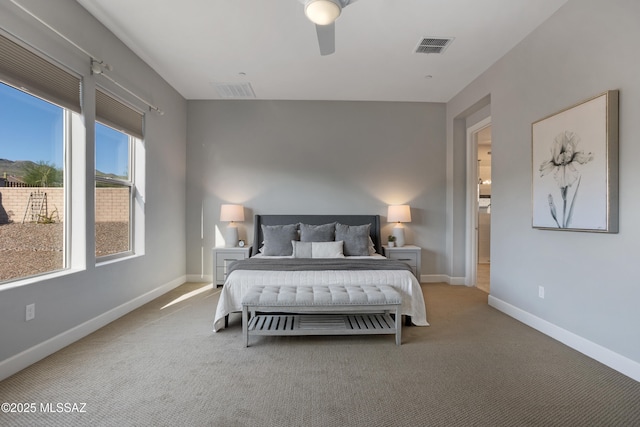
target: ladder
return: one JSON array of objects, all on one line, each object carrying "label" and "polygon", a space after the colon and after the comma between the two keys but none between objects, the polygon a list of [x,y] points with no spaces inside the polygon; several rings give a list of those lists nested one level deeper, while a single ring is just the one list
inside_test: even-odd
[{"label": "ladder", "polygon": [[39,191],[31,192],[29,198],[23,219],[21,223],[25,223],[27,216],[30,216],[30,222],[39,222],[42,218],[47,216],[48,211],[47,200],[47,194]]}]

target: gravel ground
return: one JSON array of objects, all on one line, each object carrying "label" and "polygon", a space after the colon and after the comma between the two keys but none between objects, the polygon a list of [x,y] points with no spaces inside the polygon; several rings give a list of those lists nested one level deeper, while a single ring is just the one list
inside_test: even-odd
[{"label": "gravel ground", "polygon": [[110,254],[126,251],[129,249],[129,228],[128,223],[118,222],[106,222],[102,223],[96,223],[96,256],[104,256]]},{"label": "gravel ground", "polygon": [[[63,223],[57,223],[53,224],[12,223],[0,225],[0,281],[29,276],[62,269],[63,265]],[[109,223],[96,223],[97,257],[128,250],[128,223]]]}]

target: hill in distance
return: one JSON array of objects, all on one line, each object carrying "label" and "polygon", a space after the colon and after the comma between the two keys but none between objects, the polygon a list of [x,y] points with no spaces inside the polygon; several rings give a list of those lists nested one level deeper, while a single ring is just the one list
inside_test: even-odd
[{"label": "hill in distance", "polygon": [[[22,160],[14,161],[0,158],[0,177],[4,177],[4,172],[8,176],[14,176],[20,178],[23,176],[25,168],[34,166],[37,164],[35,162],[27,160]],[[111,173],[107,174],[100,171],[96,171],[96,175],[102,177],[109,178],[113,178],[117,179],[122,177]]]},{"label": "hill in distance", "polygon": [[37,163],[30,161],[13,161],[5,159],[0,159],[0,177],[4,176],[4,172],[8,176],[22,177],[25,167],[35,166]]}]

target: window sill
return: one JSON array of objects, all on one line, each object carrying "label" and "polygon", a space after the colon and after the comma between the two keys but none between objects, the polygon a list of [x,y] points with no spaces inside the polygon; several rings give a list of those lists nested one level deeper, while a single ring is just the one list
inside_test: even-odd
[{"label": "window sill", "polygon": [[126,260],[137,258],[142,256],[142,254],[138,254],[131,252],[125,252],[116,254],[104,256],[96,259],[96,267],[98,267],[115,263]]},{"label": "window sill", "polygon": [[45,273],[37,275],[11,281],[8,281],[4,283],[0,283],[0,292],[10,289],[16,288],[55,279],[58,278],[63,277],[80,272],[85,271],[85,269],[73,268],[68,268],[70,269],[59,270],[48,273]]}]

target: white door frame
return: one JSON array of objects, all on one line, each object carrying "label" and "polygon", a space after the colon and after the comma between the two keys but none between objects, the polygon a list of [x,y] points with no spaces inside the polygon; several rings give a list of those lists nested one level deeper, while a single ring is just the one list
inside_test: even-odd
[{"label": "white door frame", "polygon": [[477,133],[483,129],[491,125],[491,118],[490,116],[477,123],[467,129],[467,170],[466,195],[467,199],[466,228],[466,264],[465,286],[476,286],[477,280],[478,244],[478,199],[479,195],[478,178],[478,146]]}]

